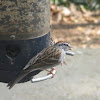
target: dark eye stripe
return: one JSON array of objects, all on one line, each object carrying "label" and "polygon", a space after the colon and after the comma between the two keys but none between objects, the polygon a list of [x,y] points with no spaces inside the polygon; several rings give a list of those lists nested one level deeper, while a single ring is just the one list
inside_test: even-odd
[{"label": "dark eye stripe", "polygon": [[68,44],[64,44],[66,46],[70,46]]}]

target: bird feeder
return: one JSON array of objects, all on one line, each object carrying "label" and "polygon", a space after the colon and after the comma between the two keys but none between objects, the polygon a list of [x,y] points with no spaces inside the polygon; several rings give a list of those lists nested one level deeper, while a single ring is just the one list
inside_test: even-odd
[{"label": "bird feeder", "polygon": [[[7,83],[9,82],[17,76],[30,59],[43,49],[49,46],[50,34],[50,0],[1,0],[0,3],[0,82],[4,82]],[[40,70],[38,70],[31,73],[22,80],[21,81],[21,82],[25,82],[31,79],[32,79],[32,77],[40,72]]]}]

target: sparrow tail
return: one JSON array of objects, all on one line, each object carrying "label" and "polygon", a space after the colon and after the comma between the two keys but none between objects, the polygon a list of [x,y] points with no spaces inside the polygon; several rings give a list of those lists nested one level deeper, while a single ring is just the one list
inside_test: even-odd
[{"label": "sparrow tail", "polygon": [[13,80],[9,83],[8,82],[7,88],[8,86],[10,90],[16,83],[17,83],[22,79],[29,73],[24,71],[22,72],[20,73],[22,74],[20,74]]}]

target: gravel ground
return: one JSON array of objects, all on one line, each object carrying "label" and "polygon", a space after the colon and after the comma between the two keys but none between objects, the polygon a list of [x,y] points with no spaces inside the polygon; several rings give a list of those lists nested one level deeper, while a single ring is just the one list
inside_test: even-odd
[{"label": "gravel ground", "polygon": [[[45,81],[34,83],[29,82],[21,84],[15,85],[15,87],[10,90],[6,87],[6,84],[0,83],[0,100],[100,100],[100,49],[91,49],[87,48],[85,49],[78,49],[72,50],[76,53],[75,56],[71,57],[72,56],[66,56],[66,61],[67,65],[62,66],[64,67],[58,66],[57,69],[57,73],[53,79],[50,79]],[[45,71],[36,76],[37,77],[41,76],[47,73]]]}]

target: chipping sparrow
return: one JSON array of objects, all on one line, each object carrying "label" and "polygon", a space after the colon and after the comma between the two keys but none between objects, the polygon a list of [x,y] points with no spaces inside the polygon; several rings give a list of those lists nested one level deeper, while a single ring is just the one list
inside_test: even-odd
[{"label": "chipping sparrow", "polygon": [[17,83],[22,79],[28,74],[36,70],[47,70],[48,68],[52,68],[60,64],[61,63],[62,65],[65,61],[66,50],[67,51],[71,49],[71,48],[70,44],[69,44],[65,42],[59,42],[55,43],[55,44],[44,49],[31,59],[23,69],[18,76],[7,85],[9,88],[10,89]]}]

